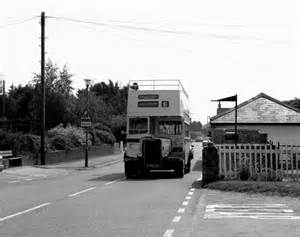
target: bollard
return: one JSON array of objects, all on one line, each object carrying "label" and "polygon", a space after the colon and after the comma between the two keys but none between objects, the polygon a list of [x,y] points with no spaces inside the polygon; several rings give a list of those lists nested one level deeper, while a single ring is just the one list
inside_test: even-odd
[{"label": "bollard", "polygon": [[121,153],[124,152],[123,143],[123,141],[120,141],[120,151]]}]

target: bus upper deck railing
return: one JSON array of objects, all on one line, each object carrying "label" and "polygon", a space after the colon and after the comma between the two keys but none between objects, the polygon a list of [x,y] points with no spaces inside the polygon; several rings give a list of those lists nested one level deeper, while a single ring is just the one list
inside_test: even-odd
[{"label": "bus upper deck railing", "polygon": [[163,80],[130,80],[129,82],[129,86],[130,88],[134,88],[134,86],[137,86],[139,90],[175,90],[182,91],[188,98],[188,95],[183,86],[180,80],[176,80],[167,79]]}]

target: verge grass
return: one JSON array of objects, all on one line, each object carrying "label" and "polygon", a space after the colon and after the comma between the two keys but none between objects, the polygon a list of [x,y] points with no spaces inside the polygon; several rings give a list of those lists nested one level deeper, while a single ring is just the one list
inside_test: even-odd
[{"label": "verge grass", "polygon": [[[247,193],[259,193],[267,195],[272,195],[285,196],[296,197],[300,198],[300,182],[273,182],[267,181],[269,182],[253,181],[218,181],[207,184],[203,187],[205,188],[214,189],[224,191],[244,192]],[[201,186],[201,184],[195,185],[196,186]]]}]

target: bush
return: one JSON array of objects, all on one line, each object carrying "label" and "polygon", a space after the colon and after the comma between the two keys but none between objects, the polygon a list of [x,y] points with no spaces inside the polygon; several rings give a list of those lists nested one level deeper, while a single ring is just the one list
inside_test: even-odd
[{"label": "bush", "polygon": [[81,128],[73,126],[69,124],[65,127],[61,124],[49,130],[48,133],[49,140],[52,141],[49,143],[53,143],[55,139],[59,144],[63,144],[64,142],[67,146],[74,147],[81,146],[85,145],[85,131]]},{"label": "bush", "polygon": [[49,139],[50,147],[55,150],[69,150],[74,147],[75,147],[70,138],[61,134],[57,134]]},{"label": "bush", "polygon": [[95,130],[96,137],[101,141],[104,143],[112,144],[116,141],[115,137],[112,133],[102,130]]},{"label": "bush", "polygon": [[0,131],[0,150],[9,150],[11,149],[11,145],[10,141],[9,134],[7,131],[1,130]]},{"label": "bush", "polygon": [[28,134],[20,135],[22,134],[11,134],[10,138],[11,144],[11,148],[13,152],[14,155],[20,154],[28,152],[36,154],[39,153],[40,149],[40,137],[36,135]]},{"label": "bush", "polygon": [[110,128],[104,124],[99,122],[95,122],[97,123],[93,124],[93,128],[96,130],[101,130],[111,133],[112,132]]}]

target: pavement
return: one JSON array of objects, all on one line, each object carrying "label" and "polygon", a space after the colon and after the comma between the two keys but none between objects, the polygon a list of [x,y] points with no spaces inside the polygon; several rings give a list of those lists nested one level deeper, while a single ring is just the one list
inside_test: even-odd
[{"label": "pavement", "polygon": [[2,182],[7,174],[0,173],[0,236],[46,236],[102,236],[106,237],[125,236],[149,237],[223,236],[300,236],[300,222],[299,218],[300,199],[246,194],[194,188],[193,183],[201,179],[201,151],[201,147],[196,147],[196,154],[192,164],[192,171],[181,179],[175,178],[169,173],[154,173],[148,177],[129,179],[124,178],[124,171],[123,162],[120,162],[122,155],[110,156],[89,162],[92,168],[82,169],[83,162],[75,162],[49,166],[45,169],[38,167],[28,167],[12,170],[9,175],[22,177],[27,175],[48,174],[46,177],[14,183]]}]

